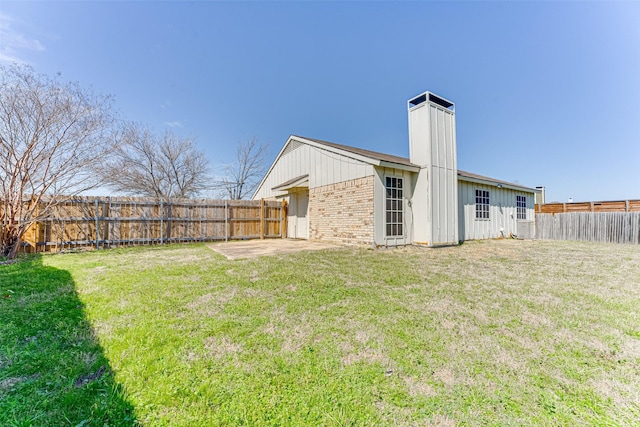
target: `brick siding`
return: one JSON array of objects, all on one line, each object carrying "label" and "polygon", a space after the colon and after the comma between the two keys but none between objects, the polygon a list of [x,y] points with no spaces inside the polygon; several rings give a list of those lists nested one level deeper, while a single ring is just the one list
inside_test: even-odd
[{"label": "brick siding", "polygon": [[374,175],[356,179],[309,189],[309,239],[352,245],[369,245],[374,239]]}]

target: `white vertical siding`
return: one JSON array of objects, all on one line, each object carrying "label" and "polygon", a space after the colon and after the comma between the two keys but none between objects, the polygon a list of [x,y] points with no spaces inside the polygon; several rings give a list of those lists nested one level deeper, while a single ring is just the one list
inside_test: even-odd
[{"label": "white vertical siding", "polygon": [[458,229],[457,216],[457,175],[455,137],[455,116],[454,112],[435,104],[430,104],[431,135],[431,181],[429,198],[431,202],[432,217],[430,245],[457,243],[458,239],[457,233]]},{"label": "white vertical siding", "polygon": [[[487,185],[459,180],[458,185],[459,211],[459,239],[464,240],[471,240],[508,237],[512,234],[517,235],[518,231],[517,222],[517,195],[526,196],[527,216],[526,220],[530,221],[534,220],[534,193],[498,187],[494,185]],[[475,190],[484,190],[489,191],[489,219],[476,219],[476,199]]]},{"label": "white vertical siding", "polygon": [[430,180],[431,171],[429,166],[432,161],[431,140],[431,125],[429,109],[426,102],[415,107],[409,107],[409,134],[410,156],[411,162],[421,167],[420,171],[415,176],[412,183],[413,193],[411,210],[414,216],[413,234],[411,238],[412,242],[426,243],[431,240],[431,231],[432,215],[430,197]]},{"label": "white vertical siding", "polygon": [[290,151],[285,151],[273,166],[271,170],[254,196],[253,199],[268,198],[284,195],[284,191],[273,191],[272,188],[294,178],[309,174],[309,187],[312,188],[374,175],[373,166],[364,162],[305,144],[301,144],[300,146]]}]

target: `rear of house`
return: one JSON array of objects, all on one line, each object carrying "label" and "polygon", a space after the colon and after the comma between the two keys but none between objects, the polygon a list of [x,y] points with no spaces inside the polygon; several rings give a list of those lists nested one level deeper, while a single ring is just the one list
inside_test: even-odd
[{"label": "rear of house", "polygon": [[533,237],[533,212],[535,189],[458,170],[456,164],[455,111],[453,103],[428,91],[408,101],[410,159],[295,135],[289,137],[253,196],[254,199],[286,199],[288,203],[288,237],[358,245],[389,246],[420,244],[431,246],[457,243],[461,240],[492,238],[519,234],[523,237]]}]

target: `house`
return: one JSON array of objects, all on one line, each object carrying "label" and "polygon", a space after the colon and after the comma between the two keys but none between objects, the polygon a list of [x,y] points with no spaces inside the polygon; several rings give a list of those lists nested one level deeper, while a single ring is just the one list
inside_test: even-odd
[{"label": "house", "polygon": [[412,244],[432,246],[454,244],[464,240],[506,237],[513,235],[528,238],[533,237],[534,197],[540,190],[463,171],[457,169],[456,148],[455,108],[453,103],[430,92],[426,92],[408,101],[410,159],[295,135],[290,136],[253,195],[253,199],[288,199],[288,237],[351,244],[394,246]]}]

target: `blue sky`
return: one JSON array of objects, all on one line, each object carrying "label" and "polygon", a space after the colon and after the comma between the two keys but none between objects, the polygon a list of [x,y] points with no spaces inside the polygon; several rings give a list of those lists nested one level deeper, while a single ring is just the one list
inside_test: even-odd
[{"label": "blue sky", "polygon": [[215,168],[232,160],[236,143],[254,137],[269,144],[274,158],[291,133],[408,157],[407,100],[427,89],[456,103],[458,168],[530,186],[546,185],[548,201],[640,199],[640,2],[50,2],[0,2],[0,60],[25,62],[47,75],[59,72],[66,78],[115,96],[117,109],[128,119],[143,122],[160,131],[167,127],[182,136],[194,137]]}]

